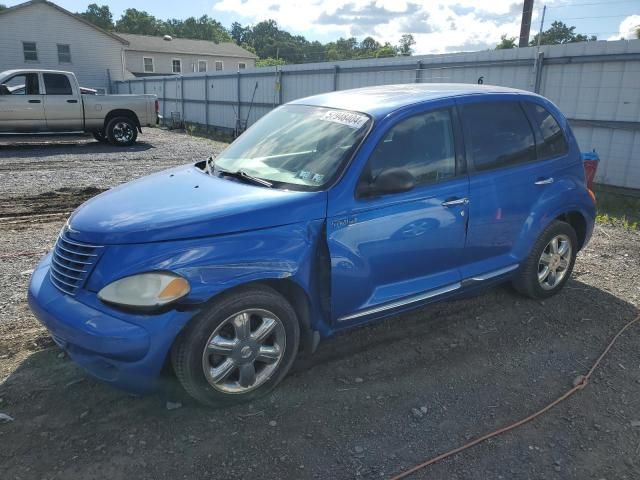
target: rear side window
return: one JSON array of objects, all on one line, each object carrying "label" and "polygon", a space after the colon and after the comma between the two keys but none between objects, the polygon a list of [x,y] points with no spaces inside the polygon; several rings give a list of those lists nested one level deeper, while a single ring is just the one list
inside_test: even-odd
[{"label": "rear side window", "polygon": [[563,132],[555,118],[542,106],[530,103],[525,103],[524,105],[533,121],[534,127],[538,128],[542,137],[539,147],[539,158],[542,159],[550,158],[566,154],[568,150],[568,146]]},{"label": "rear side window", "polygon": [[535,141],[532,129],[522,108],[517,102],[488,102],[465,105],[462,108],[462,121],[467,149],[467,153],[470,157],[476,170],[487,170],[531,161],[536,159]]},{"label": "rear side window", "polygon": [[449,110],[438,110],[414,116],[401,121],[390,129],[376,147],[368,161],[364,180],[373,181],[382,171],[393,168],[405,168],[413,175],[416,185],[421,185],[438,182],[455,176],[456,172],[454,137],[451,116]]},{"label": "rear side window", "polygon": [[43,77],[46,93],[48,95],[72,95],[72,90],[70,82],[66,75],[46,73],[43,73]]}]

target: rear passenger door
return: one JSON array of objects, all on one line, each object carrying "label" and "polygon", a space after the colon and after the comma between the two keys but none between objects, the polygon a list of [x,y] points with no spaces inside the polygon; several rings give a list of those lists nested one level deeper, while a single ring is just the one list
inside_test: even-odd
[{"label": "rear passenger door", "polygon": [[[493,100],[459,99],[458,104],[464,133],[467,159],[470,171],[470,198],[468,228],[464,264],[461,269],[463,279],[486,279],[513,271],[528,253],[522,247],[529,244],[527,236],[534,223],[532,212],[556,179],[554,175],[567,152],[567,145],[562,131],[553,117],[544,108],[538,110],[536,105],[521,101],[514,95]],[[545,134],[540,130],[544,124]],[[545,142],[543,135],[550,141]]]},{"label": "rear passenger door", "polygon": [[71,82],[66,74],[50,73],[42,73],[45,90],[45,114],[48,131],[78,131],[83,129],[84,125],[84,114],[79,92],[75,92]]}]

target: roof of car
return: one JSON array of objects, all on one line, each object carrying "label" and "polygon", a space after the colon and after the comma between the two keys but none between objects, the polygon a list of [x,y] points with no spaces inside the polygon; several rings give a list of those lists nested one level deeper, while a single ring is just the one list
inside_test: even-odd
[{"label": "roof of car", "polygon": [[498,93],[523,94],[531,94],[531,92],[505,87],[486,85],[446,83],[424,83],[422,84],[406,84],[384,85],[331,92],[295,100],[291,104],[299,104],[321,106],[363,112],[375,117],[380,117],[407,105],[446,98],[471,95]]}]

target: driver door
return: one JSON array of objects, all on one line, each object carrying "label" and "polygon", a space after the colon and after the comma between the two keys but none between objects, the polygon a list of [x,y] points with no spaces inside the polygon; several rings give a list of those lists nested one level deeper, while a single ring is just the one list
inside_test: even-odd
[{"label": "driver door", "polygon": [[9,93],[0,96],[0,132],[25,132],[44,131],[46,127],[42,90],[38,73],[22,73],[9,78],[4,81]]},{"label": "driver door", "polygon": [[[333,321],[339,325],[354,324],[422,303],[459,288],[461,278],[459,269],[465,244],[469,182],[465,172],[458,124],[453,107],[403,115],[385,131],[370,155],[359,180],[359,186],[367,183],[366,196],[356,192],[347,208],[348,213],[328,218],[327,227],[328,246],[331,259],[331,296]],[[391,168],[408,170],[414,178],[414,187],[408,191],[379,195],[375,191],[375,179],[384,171]]]}]

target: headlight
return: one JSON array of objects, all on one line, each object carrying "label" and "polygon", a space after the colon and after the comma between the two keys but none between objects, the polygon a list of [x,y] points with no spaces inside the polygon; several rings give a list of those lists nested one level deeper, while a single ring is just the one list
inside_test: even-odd
[{"label": "headlight", "polygon": [[104,287],[98,294],[98,298],[105,302],[132,307],[157,307],[166,305],[183,297],[190,292],[190,284],[182,277],[169,272],[154,272],[135,275],[120,279]]}]

